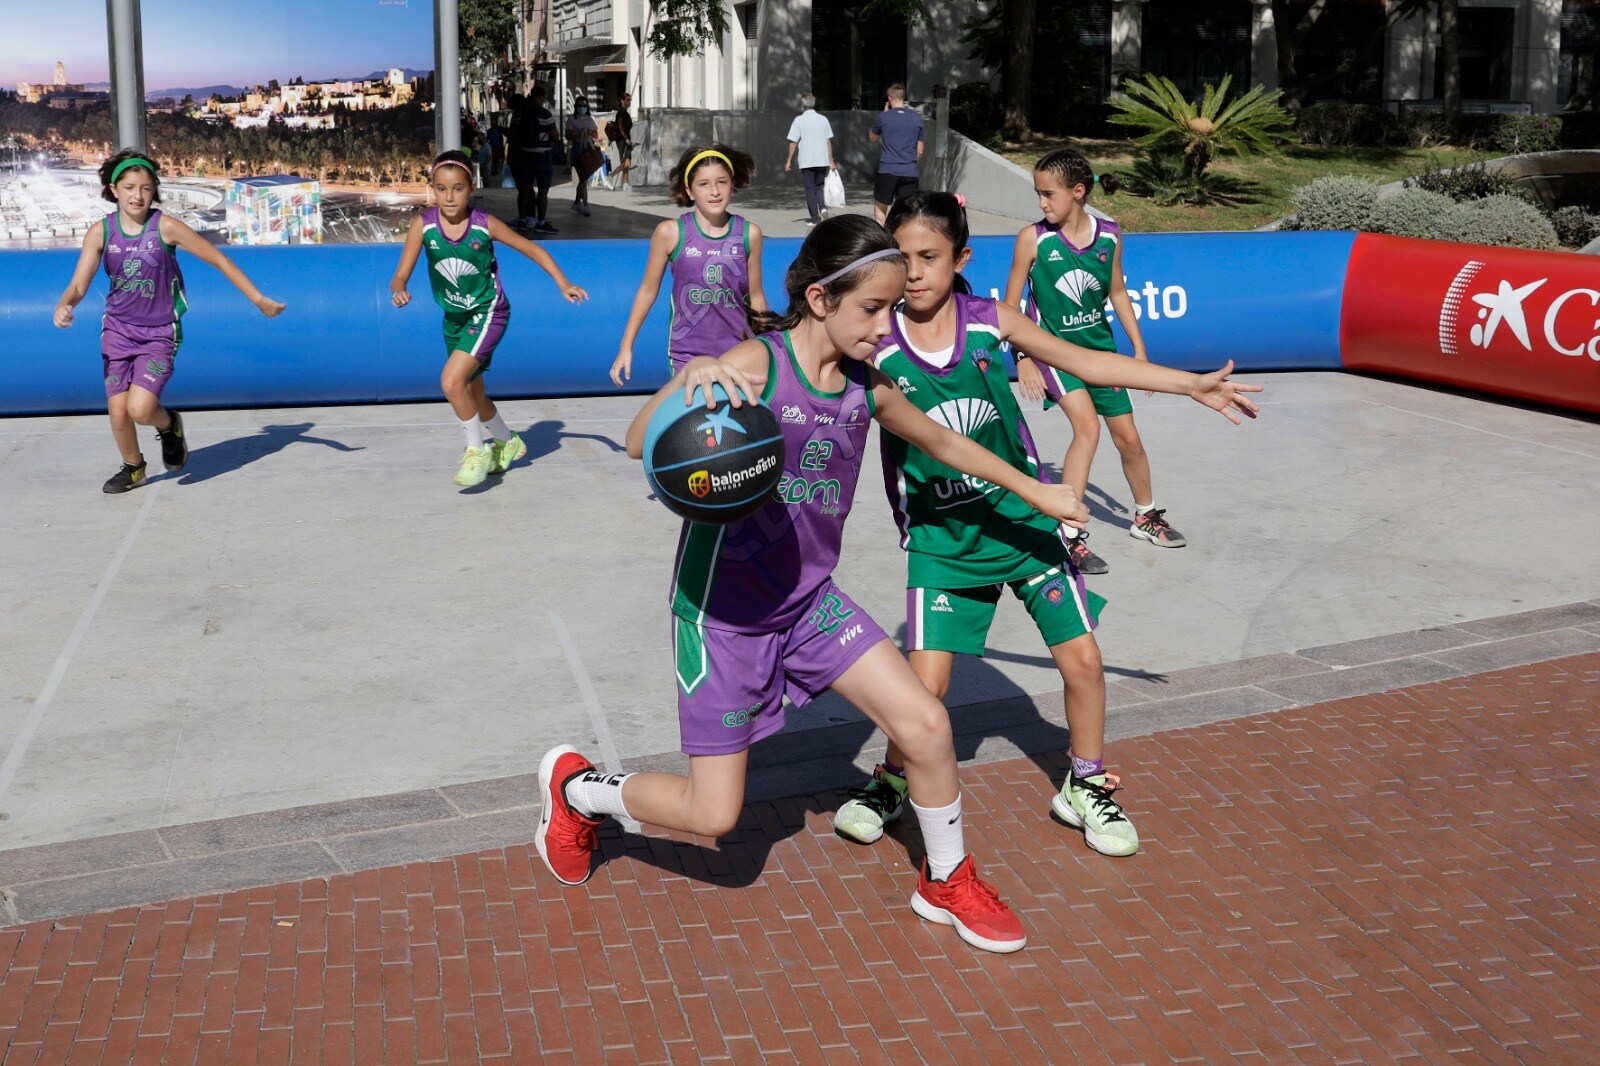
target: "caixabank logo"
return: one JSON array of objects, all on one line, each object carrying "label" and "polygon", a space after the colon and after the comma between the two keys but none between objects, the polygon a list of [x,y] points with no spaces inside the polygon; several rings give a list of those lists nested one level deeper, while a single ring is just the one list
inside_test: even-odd
[{"label": "caixabank logo", "polygon": [[1447,290],[1440,312],[1439,337],[1440,351],[1447,355],[1460,355],[1463,345],[1489,352],[1514,344],[1526,353],[1537,353],[1541,347],[1562,356],[1585,357],[1600,362],[1600,291],[1590,287],[1553,285],[1549,277],[1510,277],[1508,271],[1491,270],[1483,260],[1469,260],[1456,274]]}]

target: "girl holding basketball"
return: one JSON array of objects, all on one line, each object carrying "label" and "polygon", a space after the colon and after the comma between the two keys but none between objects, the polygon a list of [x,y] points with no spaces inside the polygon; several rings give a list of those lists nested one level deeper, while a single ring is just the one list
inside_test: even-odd
[{"label": "girl holding basketball", "polygon": [[730,146],[690,147],[669,174],[670,194],[676,204],[694,209],[656,226],[651,239],[645,273],[638,289],[610,375],[618,386],[630,379],[635,340],[657,298],[665,275],[670,269],[672,281],[668,355],[674,374],[693,356],[719,356],[751,335],[746,319],[746,308],[758,314],[767,311],[761,276],[762,235],[759,226],[728,210],[735,190],[748,187],[755,165],[751,155]]},{"label": "girl holding basketball", "polygon": [[[1036,165],[1033,179],[1044,219],[1019,231],[1004,300],[1016,308],[1026,287],[1042,328],[1053,335],[1099,351],[1115,352],[1115,342],[1105,307],[1107,299],[1133,345],[1133,359],[1143,362],[1148,358],[1140,327],[1124,282],[1119,226],[1086,210],[1086,202],[1096,185],[1113,194],[1119,184],[1114,174],[1094,175],[1086,157],[1072,148],[1047,153]],[[1135,508],[1129,535],[1163,547],[1183,547],[1187,540],[1166,521],[1164,509],[1155,507],[1148,457],[1134,421],[1131,399],[1124,388],[1089,385],[1070,372],[1034,365],[1027,352],[1017,351],[1018,381],[1024,396],[1063,408],[1074,433],[1062,465],[1062,480],[1085,493],[1091,464],[1099,439],[1099,420],[1102,416],[1120,456]],[[1108,565],[1087,547],[1087,530],[1069,539],[1075,563],[1084,574],[1106,574]]]},{"label": "girl holding basketball", "polygon": [[713,407],[712,386],[720,384],[738,407],[746,396],[780,412],[786,455],[778,491],[752,516],[725,526],[688,522],[681,535],[672,598],[681,734],[691,765],[687,776],[657,773],[604,774],[566,745],[549,750],[540,765],[542,812],[536,847],[561,882],[578,885],[589,877],[596,830],[606,816],[628,816],[662,827],[714,838],[732,831],[743,806],[748,749],[783,726],[785,694],[797,707],[830,687],[862,710],[904,753],[911,805],[921,825],[927,854],[911,904],[924,919],[954,926],[964,941],[989,951],[1014,951],[1027,941],[1019,920],[978,875],[965,844],[955,754],[948,716],[873,620],[832,578],[872,419],[951,467],[1008,489],[1053,522],[1080,522],[1083,512],[1071,488],[1041,484],[975,443],[927,418],[871,362],[905,286],[905,259],[884,230],[863,216],[840,216],[813,228],[785,278],[791,307],[786,315],[751,315],[757,335],[722,356],[691,359],[642,409],[627,433],[628,454],[640,457],[646,425],[661,404],[694,403],[698,390]]},{"label": "girl holding basketball", "polygon": [[[886,484],[908,558],[906,646],[911,667],[935,698],[944,700],[957,652],[982,656],[1000,595],[1007,585],[1030,613],[1061,674],[1072,744],[1070,773],[1051,806],[1063,820],[1084,830],[1088,844],[1105,855],[1133,855],[1139,836],[1113,797],[1120,782],[1104,768],[1105,689],[1100,653],[1092,632],[1105,601],[1086,589],[1055,522],[991,482],[975,482],[891,430],[881,436]],[[1037,455],[1010,385],[1001,344],[1024,345],[1037,361],[1091,382],[1186,395],[1238,422],[1258,409],[1242,394],[1261,390],[1226,380],[1232,364],[1203,377],[1085,348],[1052,337],[1009,304],[969,295],[960,273],[971,253],[965,208],[956,195],[926,191],[902,199],[891,209],[885,224],[907,262],[906,289],[873,362],[915,406],[1005,459],[1016,472],[1031,479],[1041,476]],[[907,789],[901,753],[892,739],[883,764],[835,815],[835,830],[863,844],[877,841],[885,823],[900,816]]]},{"label": "girl holding basketball", "polygon": [[182,272],[175,253],[181,248],[222,273],[268,318],[277,316],[286,306],[263,295],[230,259],[183,222],[156,209],[160,195],[157,163],[145,155],[127,148],[104,161],[99,170],[103,198],[117,207],[86,234],[74,275],[54,310],[54,325],[66,329],[74,323],[74,309],[87,294],[97,265],[103,266],[110,280],[101,332],[104,380],[111,428],[122,457],[122,466],[103,486],[104,493],[123,493],[145,483],[147,467],[138,443],[136,424],[155,427],[167,471],[177,471],[187,462],[188,450],[181,414],[162,405],[159,398],[174,372],[176,354],[182,342],[181,317],[187,309]]},{"label": "girl holding basketball", "polygon": [[454,482],[464,488],[482,483],[490,473],[501,473],[527,454],[526,444],[508,426],[486,393],[482,379],[507,326],[511,308],[499,278],[494,243],[503,243],[535,262],[550,276],[568,302],[579,303],[587,299],[586,291],[570,282],[549,254],[482,209],[471,207],[475,176],[466,153],[452,149],[437,156],[429,179],[436,205],[422,210],[413,220],[390,287],[395,308],[410,303],[407,284],[420,255],[426,250],[429,278],[436,303],[443,309],[447,361],[441,376],[442,389],[460,424],[466,444]]}]

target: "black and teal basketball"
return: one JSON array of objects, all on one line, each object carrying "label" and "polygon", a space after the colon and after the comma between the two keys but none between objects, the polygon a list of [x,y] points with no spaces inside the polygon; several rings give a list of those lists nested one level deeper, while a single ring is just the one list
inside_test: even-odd
[{"label": "black and teal basketball", "polygon": [[688,520],[721,525],[743,518],[759,509],[772,494],[782,474],[785,454],[782,430],[770,407],[748,401],[735,409],[721,386],[713,386],[714,408],[706,408],[701,391],[696,390],[694,403],[686,406],[680,394],[668,395],[647,424],[643,447],[644,470],[654,492],[669,509]]}]

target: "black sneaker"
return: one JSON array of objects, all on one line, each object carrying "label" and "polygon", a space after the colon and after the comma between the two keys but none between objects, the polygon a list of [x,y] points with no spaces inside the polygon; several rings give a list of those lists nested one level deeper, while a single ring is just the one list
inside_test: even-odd
[{"label": "black sneaker", "polygon": [[146,479],[146,463],[142,461],[137,465],[123,464],[117,473],[104,483],[103,492],[107,494],[117,494],[126,492],[144,483]]},{"label": "black sneaker", "polygon": [[1067,542],[1069,558],[1080,572],[1086,575],[1102,575],[1109,572],[1109,566],[1104,560],[1087,547],[1088,532],[1080,532],[1078,536]]},{"label": "black sneaker", "polygon": [[169,409],[170,423],[166,430],[158,430],[157,435],[161,443],[163,462],[167,471],[172,472],[181,469],[188,460],[188,446],[185,438],[181,416],[177,411]]},{"label": "black sneaker", "polygon": [[559,232],[557,228],[547,220],[538,220],[533,227],[534,232],[549,233],[553,234]]}]

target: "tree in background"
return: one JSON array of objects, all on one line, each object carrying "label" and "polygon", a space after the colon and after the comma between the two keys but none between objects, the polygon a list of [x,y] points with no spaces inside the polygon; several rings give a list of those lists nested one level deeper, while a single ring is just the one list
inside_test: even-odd
[{"label": "tree in background", "polygon": [[459,53],[463,76],[479,89],[485,102],[493,95],[499,68],[505,64],[508,53],[516,40],[519,29],[516,0],[459,0]]},{"label": "tree in background", "polygon": [[1004,135],[1013,140],[1021,140],[1032,134],[1028,110],[1032,93],[1037,13],[1036,0],[1004,0],[1004,24],[1010,44],[1004,69],[1005,116]]},{"label": "tree in background", "polygon": [[[984,68],[1001,72],[1001,94],[995,104],[1001,116],[990,125],[986,85],[979,83],[959,87],[965,111],[983,124],[959,129],[962,133],[981,142],[992,141],[1003,126],[1008,137],[1015,131],[1098,134],[1104,117],[1101,49],[1082,44],[1080,7],[1073,2],[1052,2],[1026,20],[1032,27],[1030,55],[1049,57],[1047,62],[1029,62],[1029,72],[1024,76],[1017,68],[1012,22],[1014,0],[1003,0],[962,24],[962,42],[972,46],[969,56],[979,61]],[[1025,110],[1025,123],[1013,123],[1013,109],[1019,105]],[[1013,92],[1020,78],[1022,88]],[[953,112],[958,101],[953,93]]]},{"label": "tree in background", "polygon": [[1170,79],[1153,74],[1125,81],[1124,92],[1113,97],[1112,123],[1144,131],[1136,142],[1149,153],[1149,166],[1136,170],[1130,186],[1162,187],[1156,198],[1170,202],[1181,199],[1202,203],[1209,195],[1206,169],[1216,155],[1272,154],[1280,140],[1292,129],[1292,119],[1277,103],[1280,93],[1257,85],[1244,94],[1228,100],[1232,76],[1224,76],[1219,85],[1206,85],[1199,104],[1189,101]]}]

